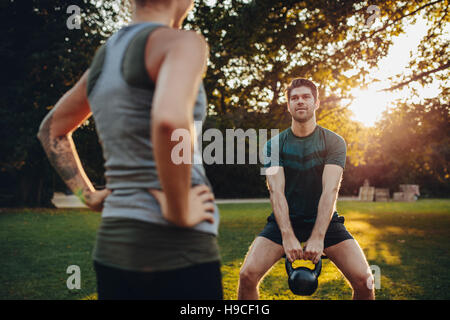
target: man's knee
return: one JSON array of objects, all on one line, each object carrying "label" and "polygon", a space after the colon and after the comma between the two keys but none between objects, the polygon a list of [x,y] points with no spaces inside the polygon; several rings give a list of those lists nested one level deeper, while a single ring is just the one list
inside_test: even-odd
[{"label": "man's knee", "polygon": [[374,290],[374,279],[373,275],[370,271],[370,268],[366,273],[362,273],[358,275],[355,276],[351,284],[354,291],[365,293],[370,292]]},{"label": "man's knee", "polygon": [[260,279],[260,275],[254,270],[248,267],[242,267],[239,274],[240,285],[242,286],[249,287],[256,287],[258,284]]}]

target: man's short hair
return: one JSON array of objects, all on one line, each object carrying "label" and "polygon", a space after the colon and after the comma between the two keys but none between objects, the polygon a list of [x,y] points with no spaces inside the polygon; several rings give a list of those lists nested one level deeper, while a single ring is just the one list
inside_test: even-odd
[{"label": "man's short hair", "polygon": [[304,86],[310,88],[311,91],[314,98],[315,103],[316,102],[318,98],[318,90],[315,84],[311,81],[307,79],[303,78],[296,78],[291,81],[287,87],[285,93],[286,91],[286,96],[289,103],[291,92],[294,88],[296,88]]}]

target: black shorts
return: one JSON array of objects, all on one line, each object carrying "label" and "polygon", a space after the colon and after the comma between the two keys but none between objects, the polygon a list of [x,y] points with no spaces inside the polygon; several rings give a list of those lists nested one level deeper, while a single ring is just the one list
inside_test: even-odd
[{"label": "black shorts", "polygon": [[106,266],[94,260],[94,266],[97,277],[98,300],[210,300],[222,300],[223,296],[222,281],[219,261],[200,264],[174,270],[150,272],[142,272],[130,271]]},{"label": "black shorts", "polygon": [[[344,225],[344,220],[345,220],[343,216],[339,216],[331,220],[324,239],[324,248],[332,246],[346,240],[355,238],[349,233]],[[280,230],[275,220],[270,216],[266,225],[262,231],[259,235],[268,239],[282,246],[282,238]],[[300,224],[302,225],[292,223],[293,230],[299,242],[306,242],[310,236],[313,228],[314,224],[310,223]]]}]

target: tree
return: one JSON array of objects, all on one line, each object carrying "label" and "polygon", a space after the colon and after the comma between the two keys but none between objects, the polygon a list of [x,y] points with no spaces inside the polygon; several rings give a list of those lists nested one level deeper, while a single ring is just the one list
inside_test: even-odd
[{"label": "tree", "polygon": [[450,174],[448,165],[450,161],[449,100],[449,88],[443,88],[442,94],[438,97],[430,99],[417,103],[406,101],[399,103],[397,107],[385,112],[383,119],[377,124],[377,131],[372,137],[372,148],[367,151],[365,156],[367,163],[365,167],[365,173],[373,185],[380,187],[389,187],[391,191],[398,190],[399,184],[420,184],[421,194],[428,196],[448,196],[450,189]]},{"label": "tree", "polygon": [[[36,137],[39,125],[45,115],[62,95],[74,84],[88,67],[95,51],[108,34],[115,30],[115,21],[119,19],[119,15],[110,2],[70,1],[48,1],[44,0],[24,1],[3,1],[0,6],[0,24],[2,31],[0,54],[1,59],[4,63],[4,76],[1,81],[0,132],[1,140],[0,167],[2,178],[2,193],[9,193],[8,204],[35,206],[49,206],[55,183],[58,179],[54,171],[50,166]],[[65,11],[72,5],[77,5],[81,12],[81,21],[80,28],[68,29],[67,21],[74,13]],[[80,149],[89,149],[89,144],[97,142],[96,136],[92,134],[83,140]],[[82,129],[92,132],[93,122],[90,127]]]},{"label": "tree", "polygon": [[[392,1],[371,1],[370,4],[379,6],[382,17],[383,27],[373,30],[364,24],[370,15],[366,12],[369,3],[362,1],[284,1],[254,0],[247,3],[242,1],[223,1],[212,7],[202,2],[196,2],[196,12],[187,25],[197,29],[205,35],[211,47],[210,63],[206,81],[209,90],[212,94],[210,107],[213,113],[224,114],[236,108],[242,108],[274,112],[283,100],[283,85],[291,78],[299,76],[309,77],[320,85],[323,105],[331,104],[329,108],[335,107],[337,102],[347,97],[348,90],[363,83],[368,70],[363,68],[355,76],[347,77],[342,72],[355,68],[363,60],[369,68],[375,66],[381,57],[386,56],[392,37],[401,33],[405,24],[410,22],[420,13],[442,7],[446,1],[433,1],[434,7],[427,1],[404,2]],[[427,60],[433,60],[431,54]]]},{"label": "tree", "polygon": [[[209,67],[205,82],[208,94],[210,115],[214,115],[214,126],[221,128],[288,128],[291,119],[285,109],[284,86],[291,78],[298,77],[310,78],[319,85],[321,106],[317,113],[318,123],[342,135],[348,143],[348,168],[362,165],[368,159],[363,156],[368,148],[368,132],[361,125],[350,120],[350,112],[347,108],[350,100],[349,90],[354,87],[368,85],[368,70],[376,65],[380,59],[386,55],[394,37],[402,33],[404,26],[412,22],[420,15],[426,16],[433,28],[437,26],[447,5],[447,1],[418,1],[410,2],[388,1],[295,1],[270,1],[266,0],[242,1],[221,1],[212,7],[200,1],[196,1],[196,13],[189,19],[188,26],[201,32],[207,39],[211,49]],[[381,27],[368,27],[366,23],[370,15],[367,11],[369,4],[379,6]],[[356,170],[345,170],[343,188],[348,191],[356,189],[354,183],[359,183],[360,177],[348,175],[356,174]],[[210,170],[213,182],[220,175],[242,179],[242,173],[230,168]],[[439,50],[423,58],[432,63]],[[345,72],[358,67],[360,71],[351,76],[345,76]],[[223,189],[223,183],[220,183],[219,189]]]},{"label": "tree", "polygon": [[[222,129],[231,128],[286,128],[291,120],[285,109],[284,86],[292,77],[309,77],[319,85],[321,107],[318,112],[319,124],[334,130],[345,138],[349,145],[349,162],[356,165],[368,159],[362,156],[366,147],[360,141],[366,134],[361,126],[349,120],[349,89],[367,84],[368,70],[387,54],[393,37],[403,32],[403,27],[419,15],[425,15],[430,23],[430,31],[422,43],[419,59],[411,63],[411,74],[399,79],[399,85],[410,80],[432,81],[436,77],[447,78],[448,48],[441,35],[448,18],[448,1],[410,1],[308,0],[302,1],[284,0],[225,0],[210,6],[203,1],[195,1],[195,13],[186,22],[187,26],[200,32],[206,37],[211,49],[209,68],[204,80],[209,102],[209,125]],[[4,76],[1,81],[0,124],[1,151],[0,156],[0,193],[13,193],[10,204],[48,206],[55,186],[60,185],[59,179],[49,164],[36,138],[39,123],[63,93],[69,89],[89,65],[95,51],[103,41],[129,18],[129,12],[120,6],[123,1],[65,0],[41,0],[23,1],[11,0],[0,3],[0,25],[2,29],[0,56],[4,62]],[[89,176],[98,184],[104,184],[101,150],[98,145],[94,122],[90,121],[74,134],[78,150]],[[219,177],[236,178],[263,186],[263,180],[253,179],[254,169],[244,170],[216,168],[214,180],[221,181]],[[81,10],[81,29],[67,29],[67,19],[72,15],[65,10],[71,5],[78,5]],[[367,11],[368,5],[378,5],[382,27],[368,27],[366,22],[370,15]],[[344,72],[358,67],[360,71],[351,76],[345,76]]]},{"label": "tree", "polygon": [[[219,2],[214,6],[209,6],[201,1],[197,1],[195,14],[189,19],[188,26],[198,30],[206,37],[211,48],[210,62],[205,81],[208,94],[210,112],[228,121],[235,113],[240,114],[241,110],[264,113],[270,113],[272,121],[263,125],[274,128],[279,127],[284,128],[289,125],[289,118],[286,114],[284,91],[285,84],[293,77],[308,77],[320,86],[321,107],[318,111],[318,120],[327,125],[340,121],[343,132],[348,131],[344,124],[349,122],[349,113],[344,111],[348,106],[349,90],[357,86],[363,86],[367,84],[368,69],[375,66],[387,53],[393,38],[401,33],[405,25],[412,22],[420,14],[426,14],[436,33],[441,20],[434,17],[441,17],[447,1],[419,1],[409,2],[387,1],[371,1],[370,4],[378,6],[381,14],[380,19],[382,26],[378,28],[367,27],[366,23],[370,15],[367,11],[369,5],[366,1],[338,1],[332,0],[291,1],[255,0],[246,2],[234,0]],[[431,63],[440,55],[438,50],[424,57]],[[343,72],[360,67],[359,72],[351,76],[345,76]],[[351,139],[350,135],[345,138]]]},{"label": "tree", "polygon": [[412,83],[417,82],[423,85],[428,84],[436,80],[443,81],[447,80],[449,75],[450,59],[450,55],[448,37],[448,30],[446,30],[450,21],[449,8],[449,1],[432,1],[418,7],[409,14],[406,18],[413,23],[419,14],[428,20],[429,26],[427,33],[421,41],[416,54],[412,56],[409,65],[410,72],[393,77],[396,83],[391,87],[384,90],[389,91],[393,91],[405,87]]}]

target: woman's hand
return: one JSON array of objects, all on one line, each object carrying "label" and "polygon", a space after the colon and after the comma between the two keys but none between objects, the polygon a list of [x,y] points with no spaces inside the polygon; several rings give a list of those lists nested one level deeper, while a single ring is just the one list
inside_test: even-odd
[{"label": "woman's hand", "polygon": [[103,208],[103,205],[104,201],[109,194],[111,194],[111,190],[107,189],[102,189],[104,190],[87,191],[83,193],[84,202],[90,209],[94,211],[101,212]]},{"label": "woman's hand", "polygon": [[179,226],[186,227],[192,227],[203,221],[206,221],[210,223],[214,223],[214,219],[213,214],[215,209],[213,201],[214,201],[214,197],[208,186],[204,185],[198,185],[193,187],[189,190],[188,207],[184,213],[180,214],[168,212],[168,208],[166,196],[162,191],[151,189],[150,192],[157,200],[161,207],[163,217],[169,221]]}]

